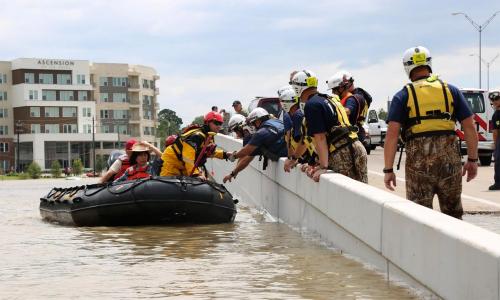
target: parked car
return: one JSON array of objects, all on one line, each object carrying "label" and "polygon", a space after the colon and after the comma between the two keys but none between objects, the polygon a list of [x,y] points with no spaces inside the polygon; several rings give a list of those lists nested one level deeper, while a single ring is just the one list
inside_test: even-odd
[{"label": "parked car", "polygon": [[282,120],[283,118],[283,110],[279,98],[275,97],[256,97],[255,99],[251,101],[248,107],[248,112],[250,113],[254,108],[259,107],[264,108],[269,113]]},{"label": "parked car", "polygon": [[[478,134],[478,150],[480,163],[484,166],[489,166],[492,161],[492,155],[494,151],[493,137],[492,133],[493,125],[491,121],[494,111],[488,100],[488,92],[484,90],[470,88],[472,89],[460,89],[474,114],[474,120]],[[456,127],[456,132],[461,141],[461,150],[462,154],[466,154],[466,143],[464,140],[464,134],[461,129],[461,125],[457,122]]]}]

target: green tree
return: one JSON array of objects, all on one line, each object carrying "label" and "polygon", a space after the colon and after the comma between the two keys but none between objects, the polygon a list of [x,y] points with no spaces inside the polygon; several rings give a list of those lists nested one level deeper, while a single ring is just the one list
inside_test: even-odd
[{"label": "green tree", "polygon": [[104,169],[105,165],[105,163],[101,155],[98,155],[96,158],[95,170],[98,174],[99,173]]},{"label": "green tree", "polygon": [[28,167],[27,172],[31,178],[36,179],[40,177],[41,173],[41,168],[34,160]]},{"label": "green tree", "polygon": [[384,122],[387,118],[388,113],[382,108],[380,108],[378,112],[378,115],[379,119],[384,120]]},{"label": "green tree", "polygon": [[58,160],[54,160],[51,165],[51,173],[54,178],[58,178],[61,177],[61,166]]},{"label": "green tree", "polygon": [[158,114],[158,119],[159,123],[156,136],[159,137],[162,142],[167,136],[178,133],[180,129],[183,122],[181,118],[177,116],[175,111],[168,109],[162,109]]},{"label": "green tree", "polygon": [[83,172],[83,165],[80,159],[74,159],[72,165],[72,171],[74,175],[81,175]]},{"label": "green tree", "polygon": [[199,116],[195,118],[192,123],[193,124],[203,125],[204,123],[204,116]]}]

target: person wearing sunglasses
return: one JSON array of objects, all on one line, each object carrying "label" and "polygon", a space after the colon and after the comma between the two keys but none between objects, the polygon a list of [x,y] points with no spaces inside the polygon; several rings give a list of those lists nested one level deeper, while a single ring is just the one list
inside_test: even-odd
[{"label": "person wearing sunglasses", "polygon": [[164,151],[162,155],[163,164],[161,169],[160,176],[191,176],[200,177],[206,180],[206,174],[204,174],[204,168],[207,158],[229,159],[235,161],[231,154],[216,147],[213,137],[219,132],[223,123],[223,118],[218,112],[210,111],[204,117],[204,124],[201,126],[190,126],[177,138],[175,142],[167,147]]},{"label": "person wearing sunglasses", "polygon": [[490,91],[489,97],[491,104],[495,110],[492,118],[493,130],[493,138],[495,150],[494,153],[495,162],[494,169],[494,184],[489,187],[489,190],[500,190],[500,141],[499,137],[500,131],[500,90]]}]

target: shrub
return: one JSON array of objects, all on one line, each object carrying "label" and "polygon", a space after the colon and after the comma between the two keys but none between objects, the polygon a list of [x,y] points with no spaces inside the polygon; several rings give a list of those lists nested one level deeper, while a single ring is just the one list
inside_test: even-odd
[{"label": "shrub", "polygon": [[58,160],[54,160],[51,165],[51,173],[52,177],[57,178],[61,177],[61,166]]},{"label": "shrub", "polygon": [[41,167],[34,161],[28,166],[27,173],[28,173],[30,178],[36,179],[40,177],[41,173]]},{"label": "shrub", "polygon": [[102,156],[98,155],[100,156],[97,156],[95,165],[95,169],[97,173],[99,173],[104,169],[105,165],[105,163],[102,157]]},{"label": "shrub", "polygon": [[72,166],[72,170],[74,175],[81,175],[83,172],[83,165],[80,159],[77,159],[73,161]]},{"label": "shrub", "polygon": [[28,179],[30,178],[30,174],[28,173],[19,173],[19,174],[18,178],[21,179],[26,180],[24,179]]}]

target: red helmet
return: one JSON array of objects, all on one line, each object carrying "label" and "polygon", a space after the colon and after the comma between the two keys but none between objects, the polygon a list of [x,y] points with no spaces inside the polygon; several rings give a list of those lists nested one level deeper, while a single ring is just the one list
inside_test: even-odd
[{"label": "red helmet", "polygon": [[167,146],[174,144],[177,138],[177,135],[171,135],[167,137],[165,141],[165,147],[169,147]]},{"label": "red helmet", "polygon": [[223,123],[223,117],[219,113],[212,111],[211,111],[205,115],[204,118],[204,123],[207,124],[212,121],[217,121],[221,123]]}]

